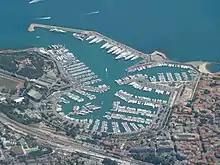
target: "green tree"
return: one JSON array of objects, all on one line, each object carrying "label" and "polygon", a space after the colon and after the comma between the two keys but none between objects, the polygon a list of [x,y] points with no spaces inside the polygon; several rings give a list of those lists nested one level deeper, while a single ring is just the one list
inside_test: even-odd
[{"label": "green tree", "polygon": [[107,158],[104,158],[102,162],[104,165],[118,165],[118,163],[117,162]]}]

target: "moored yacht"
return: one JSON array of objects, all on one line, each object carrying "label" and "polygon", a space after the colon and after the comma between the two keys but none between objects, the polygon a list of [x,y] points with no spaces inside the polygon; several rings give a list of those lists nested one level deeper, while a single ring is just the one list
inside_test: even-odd
[{"label": "moored yacht", "polygon": [[96,42],[98,39],[99,41],[99,38],[95,38],[89,42],[90,44]]},{"label": "moored yacht", "polygon": [[107,53],[110,53],[119,47],[116,46],[113,46],[110,50],[107,51]]},{"label": "moored yacht", "polygon": [[128,54],[128,52],[123,52],[114,59],[117,59],[122,58],[127,56]]},{"label": "moored yacht", "polygon": [[95,36],[92,35],[87,38],[84,40],[90,40],[94,38]]},{"label": "moored yacht", "polygon": [[119,55],[123,55],[123,57],[127,56],[128,54],[128,52],[123,52]]},{"label": "moored yacht", "polygon": [[105,49],[108,49],[113,46],[113,45],[109,43],[106,47]]},{"label": "moored yacht", "polygon": [[100,42],[104,39],[101,38],[97,38],[99,39],[95,42],[98,43]]},{"label": "moored yacht", "polygon": [[108,43],[103,44],[100,48],[102,49],[107,47],[108,45]]},{"label": "moored yacht", "polygon": [[134,56],[131,60],[133,61],[134,60],[140,57],[138,56]]},{"label": "moored yacht", "polygon": [[122,49],[118,49],[116,53],[116,55],[119,55],[123,50]]},{"label": "moored yacht", "polygon": [[125,56],[126,55],[121,54],[116,57],[115,58],[115,59],[119,59]]},{"label": "moored yacht", "polygon": [[135,55],[133,54],[127,56],[126,55],[125,60],[127,60],[131,58]]},{"label": "moored yacht", "polygon": [[130,51],[127,51],[126,54],[126,56],[128,56],[132,54]]},{"label": "moored yacht", "polygon": [[119,49],[115,49],[112,53],[112,54],[116,54],[116,53],[118,50]]}]

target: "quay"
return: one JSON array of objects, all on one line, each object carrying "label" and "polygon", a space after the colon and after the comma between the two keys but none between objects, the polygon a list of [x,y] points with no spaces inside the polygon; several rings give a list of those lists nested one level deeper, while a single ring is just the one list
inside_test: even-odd
[{"label": "quay", "polygon": [[0,53],[10,53],[23,52],[30,51],[34,49],[32,48],[28,48],[30,49],[20,49],[14,50],[10,49],[4,50],[0,50]]},{"label": "quay", "polygon": [[197,68],[190,64],[186,63],[182,64],[183,63],[168,61],[169,62],[164,61],[158,62],[143,62],[143,61],[139,63],[132,66],[127,69],[128,72],[132,72],[139,71],[152,68],[159,67],[169,67],[176,68],[189,69],[193,70],[198,73],[200,71]]},{"label": "quay", "polygon": [[67,32],[71,32],[76,33],[84,32],[84,30],[76,29],[62,27],[49,25],[39,24],[30,24],[28,30],[30,32],[36,31],[35,30],[35,28],[42,28],[51,30],[55,29],[62,30]]},{"label": "quay", "polygon": [[[99,40],[93,41],[97,43],[103,41],[107,43],[108,43],[113,46],[117,46],[117,47],[132,53],[130,57],[128,56],[127,56],[128,58],[127,59],[133,58],[134,59],[138,58],[139,57],[143,59],[147,59],[149,58],[149,54],[146,54],[132,48],[128,46],[118,42],[106,36],[102,35],[102,34],[95,31],[91,31],[85,30],[68,28],[56,26],[40,24],[30,24],[28,30],[30,32],[36,31],[35,30],[35,28],[42,28],[51,30],[55,31],[66,32],[70,32],[74,33],[74,36],[77,36],[75,37],[81,40],[85,40],[83,39],[87,38],[86,40],[91,36],[96,38]],[[83,37],[80,36],[82,35]],[[92,43],[94,42],[89,42]],[[81,37],[78,37],[79,36]]]},{"label": "quay", "polygon": [[119,47],[123,47],[122,48],[134,53],[135,54],[139,57],[143,59],[146,59],[144,58],[148,57],[149,54],[146,54],[141,52],[126,45],[118,42],[108,37],[103,35],[100,33],[93,31],[86,31],[88,32],[84,31],[90,36],[93,35],[103,39],[103,41],[104,41],[113,45],[115,45]]}]

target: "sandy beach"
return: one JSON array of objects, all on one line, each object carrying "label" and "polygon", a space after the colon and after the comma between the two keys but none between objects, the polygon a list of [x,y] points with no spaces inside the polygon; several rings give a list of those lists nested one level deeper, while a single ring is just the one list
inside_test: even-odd
[{"label": "sandy beach", "polygon": [[213,74],[207,69],[207,65],[211,63],[208,62],[203,62],[205,63],[200,64],[198,68],[200,72],[209,74]]}]

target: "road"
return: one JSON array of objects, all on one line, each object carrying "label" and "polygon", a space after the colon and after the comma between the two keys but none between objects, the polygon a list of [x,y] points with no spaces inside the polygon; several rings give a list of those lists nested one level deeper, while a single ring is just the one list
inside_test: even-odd
[{"label": "road", "polygon": [[8,126],[8,127],[16,132],[26,135],[28,135],[26,134],[34,136],[38,139],[37,140],[44,142],[42,143],[47,143],[54,147],[56,147],[66,151],[73,152],[78,152],[83,153],[88,155],[97,157],[102,159],[107,158],[111,159],[121,164],[126,165],[130,165],[130,162],[123,160],[104,155],[105,154],[98,153],[94,151],[92,151],[88,148],[85,147],[80,144],[73,141],[72,139],[65,136],[57,135],[47,131],[36,128],[33,128],[22,124],[10,119],[2,113],[0,113],[0,121],[4,124]]}]

